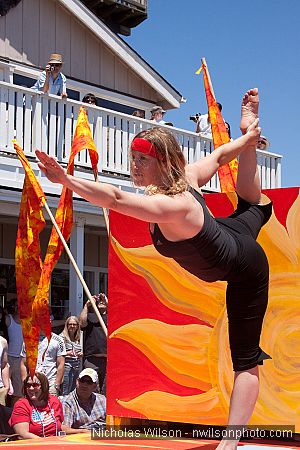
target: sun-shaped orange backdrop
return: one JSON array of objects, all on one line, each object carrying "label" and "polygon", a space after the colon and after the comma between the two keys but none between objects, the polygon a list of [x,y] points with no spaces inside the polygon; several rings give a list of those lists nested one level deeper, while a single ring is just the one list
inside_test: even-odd
[{"label": "sun-shaped orange backdrop", "polygon": [[[109,296],[108,385],[108,414],[119,416],[205,424],[225,424],[228,413],[229,401],[233,380],[233,375],[228,342],[225,302],[225,282],[207,283],[198,279],[181,268],[171,259],[160,256],[152,246],[147,223],[112,212],[110,216]],[[251,420],[251,424],[296,424],[296,430],[300,432],[300,278],[299,274],[300,244],[300,200],[298,187],[265,191],[264,195],[273,201],[274,211],[270,221],[262,230],[258,239],[265,250],[270,264],[270,288],[269,303],[262,332],[261,347],[273,357],[260,369],[261,385],[259,398]],[[232,212],[236,203],[235,194],[208,194],[205,199],[214,216],[226,216]]]}]

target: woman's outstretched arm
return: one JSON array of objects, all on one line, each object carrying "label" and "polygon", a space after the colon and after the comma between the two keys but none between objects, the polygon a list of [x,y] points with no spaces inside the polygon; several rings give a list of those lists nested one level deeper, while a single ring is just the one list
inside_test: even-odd
[{"label": "woman's outstretched arm", "polygon": [[246,133],[242,136],[233,141],[227,143],[219,147],[208,156],[195,163],[188,165],[186,169],[187,177],[190,183],[194,186],[202,187],[204,185],[215,175],[219,168],[221,166],[228,163],[243,152],[250,148],[256,147],[257,142],[260,134],[260,129],[258,126],[258,119],[256,119],[249,127]]},{"label": "woman's outstretched arm", "polygon": [[111,209],[138,219],[150,222],[167,223],[173,223],[184,218],[189,211],[189,206],[187,201],[180,196],[167,196],[158,194],[154,196],[143,196],[123,191],[111,184],[102,183],[98,183],[68,175],[55,159],[43,152],[36,150],[36,155],[40,161],[38,165],[47,178],[54,183],[60,183],[76,193],[91,203],[104,208]]}]

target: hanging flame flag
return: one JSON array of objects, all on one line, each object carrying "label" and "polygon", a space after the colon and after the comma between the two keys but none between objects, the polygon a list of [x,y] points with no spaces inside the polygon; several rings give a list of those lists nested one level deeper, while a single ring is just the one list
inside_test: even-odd
[{"label": "hanging flame flag", "polygon": [[[230,139],[225,126],[224,120],[218,106],[210,85],[208,77],[208,73],[206,65],[202,64],[205,91],[208,107],[208,111],[211,125],[214,148],[215,149],[224,144],[230,141]],[[222,166],[218,169],[219,181],[220,179],[221,192],[235,192],[238,168],[238,162],[236,158],[230,162]],[[195,73],[200,73],[202,69],[200,69]]]},{"label": "hanging flame flag", "polygon": [[[39,235],[45,225],[45,220],[42,213],[42,207],[45,202],[45,195],[32,169],[19,145],[14,140],[14,147],[25,171],[25,176],[21,201],[16,244],[15,257],[16,280],[18,303],[23,336],[25,344],[27,361],[30,374],[33,376],[36,367],[38,351],[38,346],[40,331],[39,323],[34,321],[32,311],[34,303],[42,269],[42,264],[40,256],[40,246]],[[49,309],[48,313],[44,320],[50,326]]]},{"label": "hanging flame flag", "polygon": [[[63,245],[54,227],[53,227],[49,242],[36,297],[34,302],[33,309],[34,318],[40,325],[49,340],[51,336],[51,329],[44,328],[46,309],[49,310],[48,302],[51,277],[52,272],[59,259],[63,249]],[[69,161],[67,169],[68,174],[73,175],[74,171],[74,159],[78,152],[87,149],[91,160],[92,168],[95,177],[98,172],[97,166],[98,162],[98,153],[93,140],[85,108],[81,107],[79,113]],[[63,187],[55,219],[66,242],[69,240],[71,234],[73,222],[73,212],[72,191]]]}]

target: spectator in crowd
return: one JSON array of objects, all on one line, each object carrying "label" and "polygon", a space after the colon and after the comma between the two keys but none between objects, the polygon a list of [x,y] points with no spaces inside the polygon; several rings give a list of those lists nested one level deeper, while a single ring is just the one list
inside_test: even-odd
[{"label": "spectator in crowd", "polygon": [[261,150],[267,150],[267,149],[270,145],[270,143],[266,137],[261,135],[258,141],[257,148]]},{"label": "spectator in crowd", "polygon": [[151,112],[151,116],[150,120],[154,121],[158,124],[161,125],[167,125],[172,126],[174,125],[170,122],[167,122],[163,120],[164,114],[167,112],[160,106],[155,106],[149,111]]},{"label": "spectator in crowd", "polygon": [[60,95],[62,98],[67,97],[66,86],[66,78],[61,72],[63,62],[62,59],[62,54],[54,53],[50,55],[48,63],[45,68],[45,70],[40,74],[39,78],[32,88],[33,90],[51,94],[56,95]]},{"label": "spectator in crowd", "polygon": [[[97,371],[99,380],[99,389],[102,393],[105,386],[104,382],[106,375],[107,353],[107,342],[106,337],[99,322],[98,318],[89,300],[88,299],[81,312],[79,318],[80,325],[84,335],[83,348],[84,358],[84,362],[83,364],[84,368],[91,368]],[[94,296],[96,304],[105,324],[107,324],[107,298],[103,292]]]},{"label": "spectator in crowd", "polygon": [[[40,341],[38,347],[38,358],[36,370],[41,373],[44,373],[49,383],[49,391],[51,395],[59,395],[60,391],[60,386],[63,380],[66,350],[63,338],[54,333],[51,334],[51,338],[49,344],[47,338],[41,332]],[[21,354],[22,358],[21,363],[21,377],[23,381],[27,377],[28,373],[26,362],[26,355],[25,346],[23,343]]]},{"label": "spectator in crowd", "polygon": [[95,392],[97,388],[97,382],[98,376],[96,371],[90,368],[86,368],[80,373],[76,383],[76,388],[66,397],[62,398],[64,417],[64,425],[66,428],[77,429],[88,429],[105,425],[106,411],[106,400],[105,396]]},{"label": "spectator in crowd", "polygon": [[23,439],[30,439],[40,437],[53,436],[57,435],[61,431],[63,419],[63,412],[60,400],[56,397],[49,394],[49,384],[47,378],[44,373],[35,372],[34,376],[27,375],[23,384],[24,398],[18,400],[14,406],[12,414],[9,423],[17,434]]},{"label": "spectator in crowd", "polygon": [[145,112],[140,110],[136,110],[132,113],[133,114],[131,115],[136,117],[145,119]]},{"label": "spectator in crowd", "polygon": [[85,95],[82,100],[83,103],[88,103],[88,104],[97,106],[97,100],[94,94],[90,93],[89,93]]},{"label": "spectator in crowd", "polygon": [[[196,133],[200,133],[207,137],[211,137],[212,132],[211,127],[210,119],[209,117],[209,113],[202,115],[199,116],[197,120]],[[222,109],[222,105],[221,104],[217,102],[218,107],[221,113]]]},{"label": "spectator in crowd", "polygon": [[8,345],[6,339],[1,336],[0,337],[0,405],[6,406],[6,397],[9,390],[10,385],[9,380],[9,368],[7,350],[8,352]]},{"label": "spectator in crowd", "polygon": [[64,374],[61,393],[63,396],[68,394],[75,389],[76,381],[78,377],[80,370],[80,360],[83,355],[80,340],[80,327],[78,318],[75,316],[71,316],[66,320],[64,329],[60,335],[63,339],[65,344],[66,350],[65,363]]},{"label": "spectator in crowd", "polygon": [[225,122],[225,127],[230,139],[231,140],[232,140],[231,133],[231,128],[229,123],[227,122]]},{"label": "spectator in crowd", "polygon": [[13,394],[11,404],[12,407],[18,399],[22,397],[22,383],[20,370],[21,358],[20,354],[22,349],[23,341],[23,337],[21,325],[17,299],[13,299],[8,310],[10,313],[6,315],[5,320],[8,332],[8,360],[10,368],[10,378],[12,383],[13,389]]}]

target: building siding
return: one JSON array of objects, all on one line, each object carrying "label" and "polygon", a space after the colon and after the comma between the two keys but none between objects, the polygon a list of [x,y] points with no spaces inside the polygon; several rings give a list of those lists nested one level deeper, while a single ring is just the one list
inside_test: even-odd
[{"label": "building siding", "polygon": [[5,16],[0,18],[0,54],[11,60],[42,68],[47,63],[47,59],[50,53],[57,52],[62,54],[64,60],[63,73],[67,76],[110,89],[122,92],[124,94],[147,99],[152,103],[159,99],[156,91],[134,72],[97,37],[58,3],[53,0],[23,0]]}]

